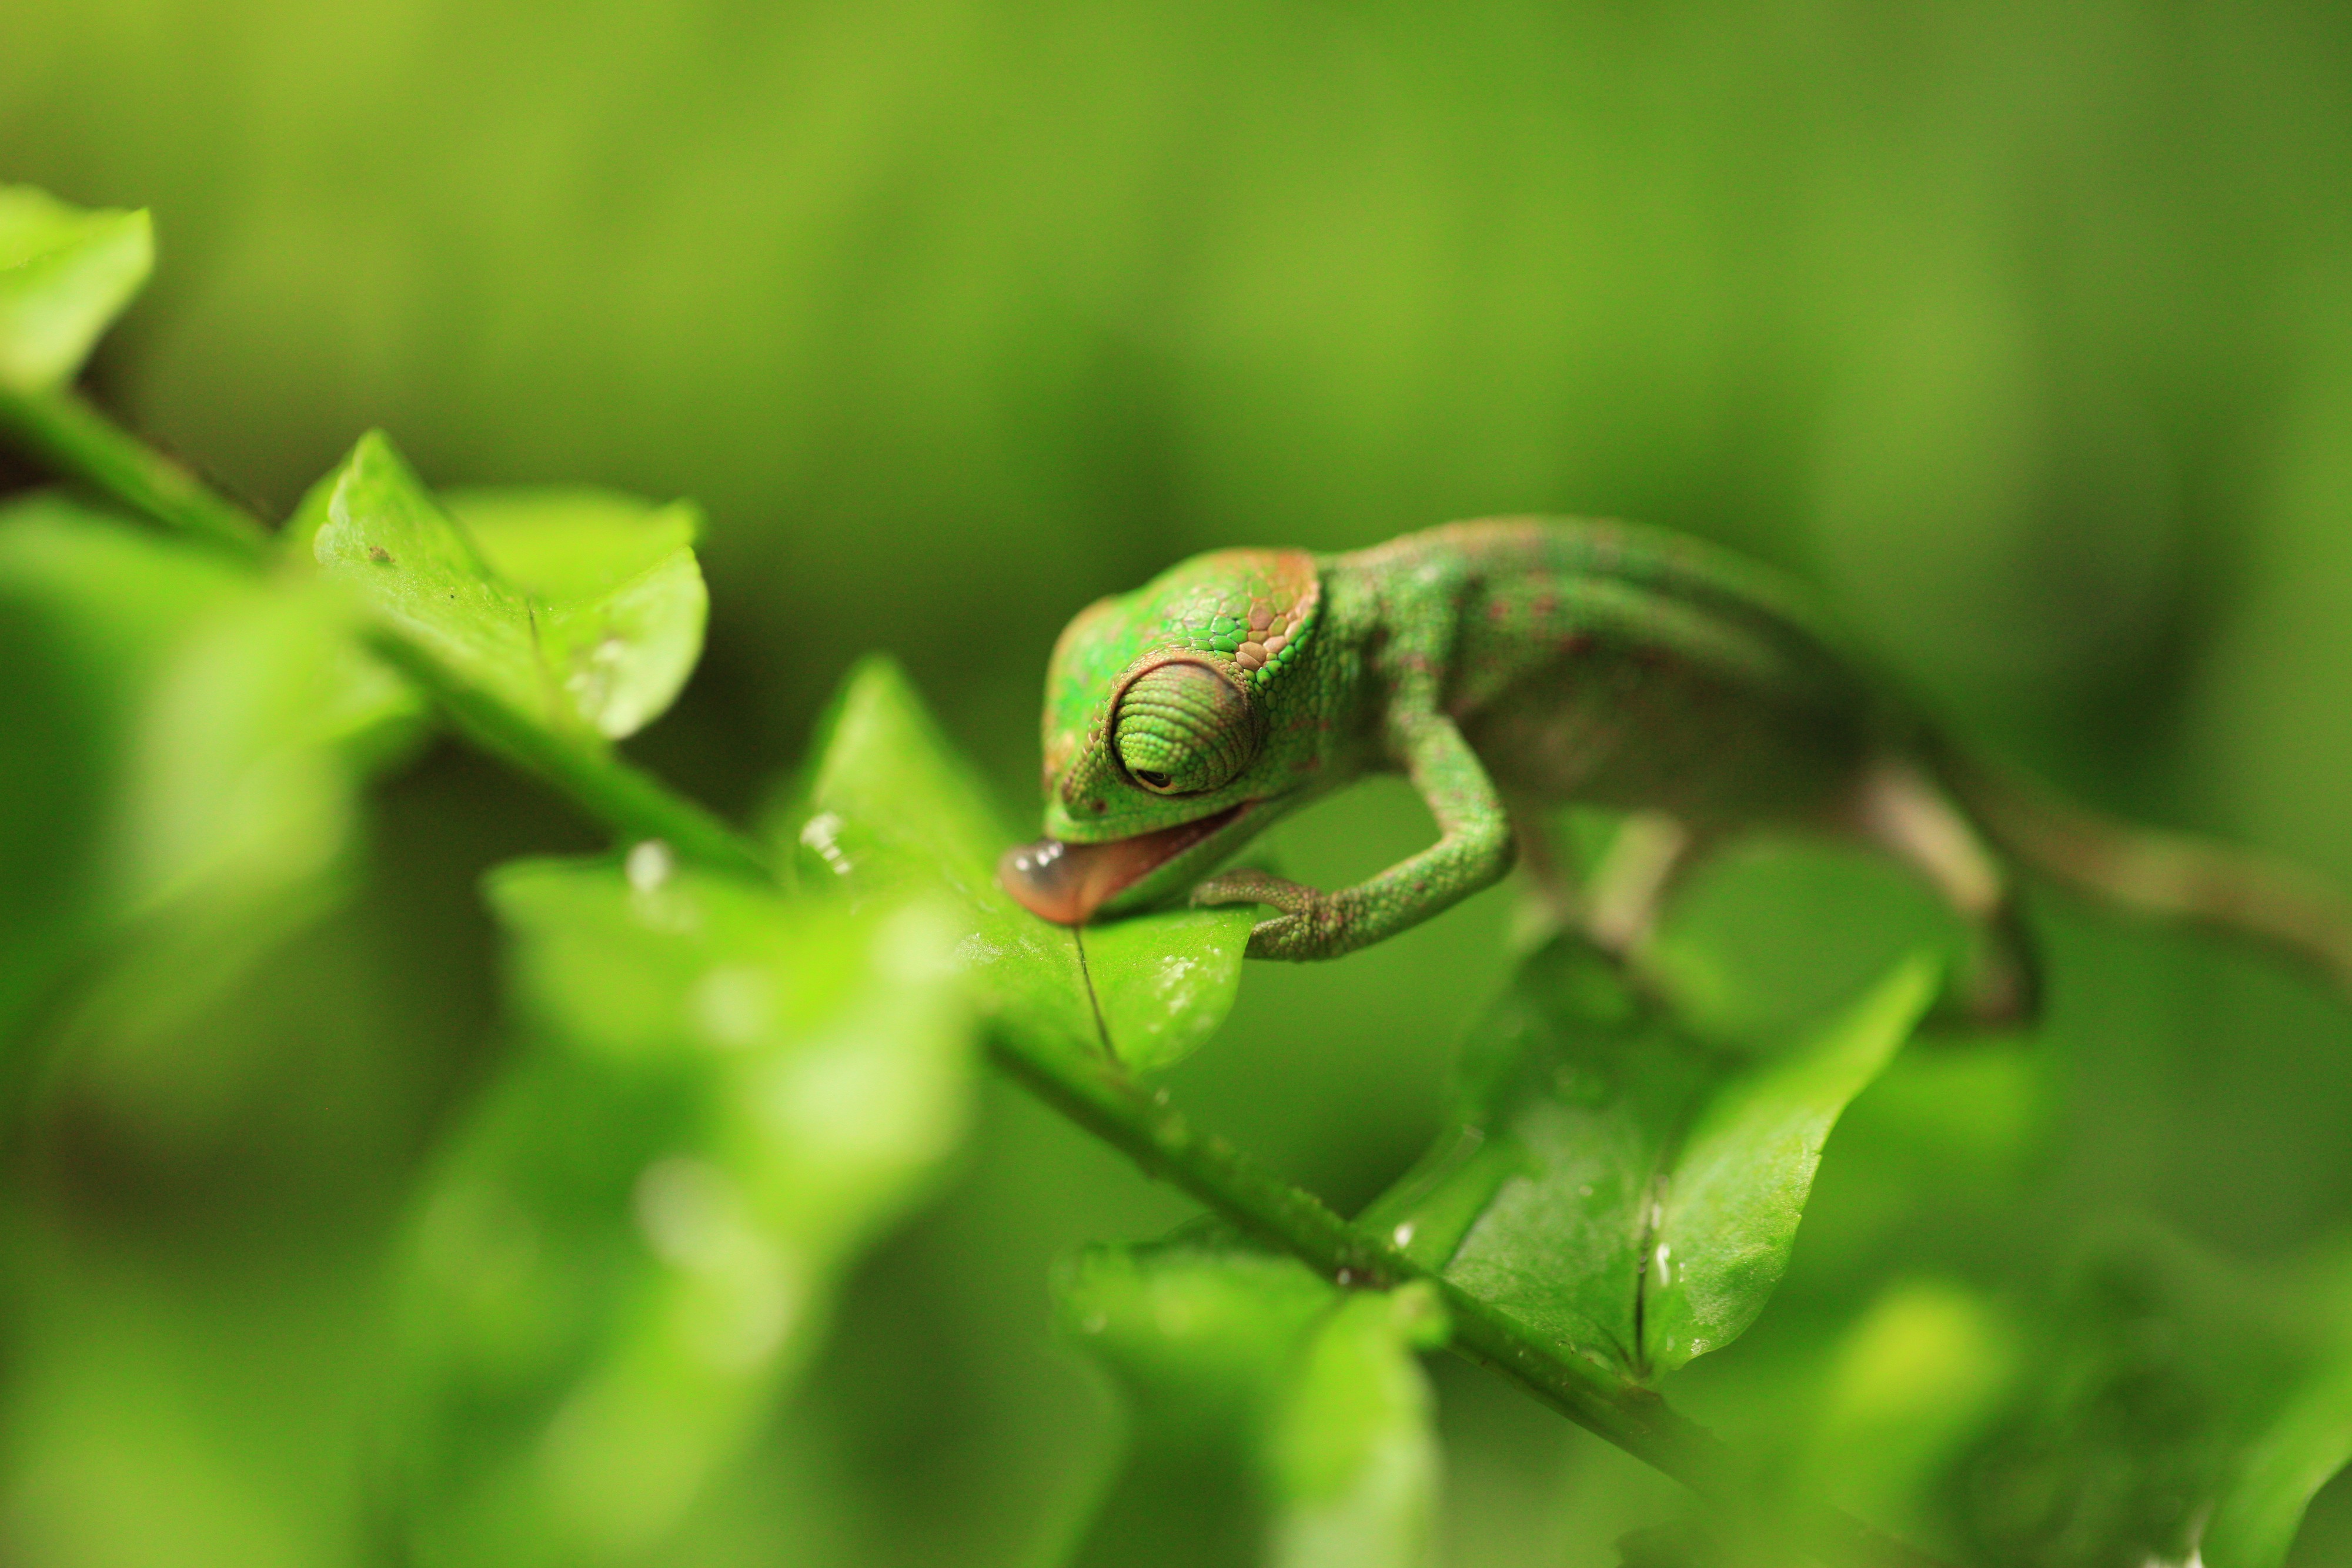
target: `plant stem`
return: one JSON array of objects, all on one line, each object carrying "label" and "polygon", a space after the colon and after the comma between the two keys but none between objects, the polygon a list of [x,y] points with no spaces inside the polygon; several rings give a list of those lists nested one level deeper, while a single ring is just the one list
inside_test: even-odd
[{"label": "plant stem", "polygon": [[[371,649],[425,690],[467,736],[545,782],[589,817],[630,840],[661,839],[686,858],[763,879],[772,874],[768,857],[757,844],[616,756],[562,735],[466,684],[423,646],[390,626],[378,625],[370,635]],[[270,532],[257,517],[131,435],[70,391],[26,393],[0,390],[0,430],[18,439],[29,451],[67,475],[84,480],[141,512],[258,561],[269,549]]]},{"label": "plant stem", "polygon": [[[1591,1431],[1739,1514],[1751,1513],[1754,1493],[1740,1465],[1718,1439],[1671,1410],[1654,1392],[1614,1378],[1594,1364],[1537,1343],[1503,1313],[1415,1263],[1386,1239],[1349,1222],[1311,1194],[1288,1183],[1219,1136],[1197,1133],[1179,1110],[1114,1075],[998,1031],[991,1046],[999,1066],[1056,1110],[1249,1233],[1297,1257],[1343,1288],[1427,1281],[1448,1306],[1456,1352],[1496,1372]],[[688,857],[764,877],[771,870],[766,851],[693,802],[610,753],[588,748],[467,685],[420,644],[382,625],[371,634],[372,648],[428,692],[462,731],[548,784],[592,818],[630,839],[660,838]],[[259,559],[269,534],[257,518],[132,437],[71,393],[0,393],[0,426],[62,472],[92,484],[138,510]],[[1931,1568],[1929,1559],[1823,1504],[1807,1503],[1779,1518],[1827,1563],[1878,1568]]]},{"label": "plant stem", "polygon": [[28,393],[0,387],[0,428],[30,453],[64,473],[85,480],[140,511],[254,559],[268,549],[268,532],[247,510],[216,493],[184,467],[127,433],[69,389]]},{"label": "plant stem", "polygon": [[[1425,1281],[1438,1291],[1452,1319],[1451,1349],[1497,1373],[1585,1428],[1738,1514],[1755,1511],[1755,1490],[1733,1452],[1703,1428],[1676,1414],[1654,1392],[1614,1378],[1591,1363],[1538,1343],[1505,1314],[1415,1262],[1386,1239],[1349,1223],[1312,1194],[1292,1186],[1220,1136],[1195,1132],[1181,1111],[1120,1080],[998,1030],[990,1044],[1000,1067],[1063,1114],[1136,1160],[1148,1175],[1170,1181],[1246,1232],[1297,1258],[1343,1288]],[[1824,1504],[1802,1501],[1776,1520],[1829,1563],[1881,1568],[1929,1568],[1930,1559]]]},{"label": "plant stem", "polygon": [[591,748],[464,683],[416,642],[381,624],[370,633],[371,649],[425,689],[468,737],[549,785],[585,814],[627,840],[660,839],[685,858],[765,881],[773,875],[771,862],[763,848],[701,807],[609,751]]}]

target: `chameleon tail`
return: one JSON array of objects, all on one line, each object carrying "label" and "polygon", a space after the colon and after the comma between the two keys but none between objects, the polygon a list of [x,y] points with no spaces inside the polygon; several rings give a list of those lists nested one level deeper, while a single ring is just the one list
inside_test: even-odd
[{"label": "chameleon tail", "polygon": [[2352,905],[2326,880],[2277,858],[2169,831],[2128,826],[2062,800],[2054,794],[1960,756],[1948,745],[1934,747],[1935,772],[1993,843],[2010,856],[2063,883],[2126,909],[2218,928],[2251,937],[2315,969],[2348,999],[2352,999]]}]

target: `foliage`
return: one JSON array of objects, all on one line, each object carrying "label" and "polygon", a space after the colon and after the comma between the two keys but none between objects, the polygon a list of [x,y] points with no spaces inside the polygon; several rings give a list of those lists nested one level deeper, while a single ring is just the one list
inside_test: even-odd
[{"label": "foliage", "polygon": [[995,880],[996,858],[1011,841],[969,766],[949,747],[898,671],[877,660],[853,672],[822,728],[808,789],[779,815],[778,835],[799,847],[803,882],[836,884],[856,900],[944,888],[955,899],[958,956],[993,1026],[1080,1061],[1107,1057],[1129,1071],[1144,1072],[1172,1065],[1209,1039],[1234,1003],[1252,912],[1246,909],[1188,910],[1155,915],[1079,935],[1050,925],[1018,907]]},{"label": "foliage", "polygon": [[1751,1323],[1784,1271],[1822,1145],[1840,1111],[1886,1064],[1934,996],[1934,966],[1913,959],[1840,1016],[1760,1064],[1696,1045],[1665,1009],[1641,1002],[1606,960],[1574,938],[1560,937],[1525,959],[1510,990],[1465,1045],[1455,1117],[1426,1162],[1364,1216],[1415,1258],[1555,1340],[1628,1377],[1647,1381],[1731,1342]]},{"label": "foliage", "polygon": [[152,232],[146,213],[79,212],[30,186],[0,186],[0,382],[20,392],[51,388],[70,382],[99,338],[145,281],[152,260]]},{"label": "foliage", "polygon": [[682,869],[648,851],[632,862],[515,862],[497,873],[488,892],[513,941],[516,1011],[530,1045],[494,1086],[426,1182],[411,1251],[405,1312],[410,1350],[397,1395],[413,1411],[388,1447],[402,1473],[391,1501],[423,1563],[634,1562],[667,1536],[757,1428],[764,1407],[814,1347],[845,1264],[933,1177],[966,1120],[970,1030],[938,915],[916,904],[855,913]]},{"label": "foliage", "polygon": [[43,674],[69,702],[27,702],[23,763],[11,770],[9,857],[31,885],[54,885],[54,896],[17,901],[0,982],[0,1019],[30,1008],[92,943],[110,949],[109,962],[79,984],[68,1029],[132,1051],[180,1021],[333,896],[353,832],[356,784],[395,747],[412,706],[398,684],[352,645],[352,615],[341,600],[290,584],[247,580],[204,551],[127,530],[123,519],[58,495],[21,500],[0,513],[0,584],[18,661]]},{"label": "foliage", "polygon": [[2309,1498],[2352,1457],[2352,1424],[2344,1397],[2352,1377],[2352,1273],[2340,1251],[2261,1272],[2246,1271],[2162,1233],[2105,1236],[2077,1263],[2046,1321],[2054,1332],[2038,1346],[2017,1401],[1974,1464],[1972,1524],[1987,1560],[2063,1565],[2193,1560],[2267,1568],[2284,1563]]},{"label": "foliage", "polygon": [[695,526],[689,508],[654,509],[629,498],[588,493],[475,492],[459,500],[464,521],[428,494],[383,436],[372,434],[316,489],[287,534],[287,551],[310,557],[325,580],[351,587],[385,620],[410,632],[470,685],[548,728],[613,739],[631,734],[668,706],[699,656],[708,598],[690,548]]},{"label": "foliage", "polygon": [[1340,1293],[1295,1261],[1234,1245],[1228,1238],[1187,1236],[1144,1248],[1089,1248],[1062,1268],[1055,1289],[1061,1324],[1107,1365],[1132,1405],[1134,1427],[1124,1471],[1073,1561],[1118,1563],[1134,1540],[1189,1527],[1201,1532],[1192,1553],[1198,1562],[1255,1560],[1281,1568],[1406,1568],[1424,1558],[1439,1477],[1427,1385],[1412,1352],[1444,1342],[1444,1313],[1425,1285],[1390,1293]]},{"label": "foliage", "polygon": [[[992,877],[1008,832],[982,777],[887,659],[854,668],[756,843],[714,858],[649,831],[648,789],[614,747],[671,705],[699,658],[708,606],[691,511],[583,489],[431,493],[383,436],[368,435],[315,487],[259,570],[73,493],[40,492],[0,510],[9,773],[0,873],[47,894],[0,909],[0,1012],[36,1096],[115,1057],[170,1078],[194,1019],[356,894],[370,791],[436,709],[600,818],[617,841],[602,858],[509,861],[485,884],[508,950],[505,1051],[415,1179],[394,1238],[389,1368],[353,1421],[364,1481],[329,1500],[385,1555],[414,1562],[667,1562],[726,1556],[757,1477],[822,1383],[827,1333],[862,1311],[857,1273],[956,1173],[981,1047],[1052,1103],[1221,1213],[1158,1243],[1085,1249],[1055,1274],[1055,1313],[1127,1401],[1126,1447],[1099,1446],[1092,1515],[1068,1531],[1068,1560],[1412,1564],[1436,1551],[1441,1445],[1422,1353],[1453,1342],[1538,1390],[1583,1389],[1578,1417],[1704,1489],[1709,1516],[1628,1538],[1626,1562],[1732,1560],[1854,1538],[1822,1515],[1811,1488],[1968,1562],[2284,1563],[2306,1503],[2352,1451],[2344,1266],[2335,1251],[2258,1269],[2152,1232],[2086,1244],[2061,1289],[2013,1273],[1990,1292],[1897,1280],[1845,1319],[1802,1292],[1786,1315],[1824,1346],[1787,1453],[1685,1465],[1660,1390],[1739,1418],[1739,1379],[1776,1375],[1769,1348],[1711,1385],[1695,1358],[1769,1332],[1841,1116],[1906,1071],[1896,1057],[1932,999],[1940,955],[1907,931],[1867,973],[1744,1040],[1723,1019],[1777,1016],[1687,927],[1666,948],[1708,994],[1647,996],[1570,937],[1533,941],[1465,1042],[1434,1144],[1348,1228],[1312,1197],[1188,1127],[1169,1105],[1245,1011],[1246,910],[1179,911],[1071,934],[1019,911]],[[18,417],[72,406],[64,386],[146,270],[143,216],[76,213],[32,192],[0,201],[0,388]],[[1834,1472],[1862,1443],[1896,1449],[1874,1492]],[[74,476],[122,496],[96,458]]]}]

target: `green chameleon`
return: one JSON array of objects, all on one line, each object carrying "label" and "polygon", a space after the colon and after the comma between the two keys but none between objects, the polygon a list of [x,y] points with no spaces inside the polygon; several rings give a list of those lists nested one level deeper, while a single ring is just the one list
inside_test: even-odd
[{"label": "green chameleon", "polygon": [[[1976,934],[1956,998],[1971,1017],[1995,1022],[2030,1014],[2037,991],[2007,861],[2023,862],[2118,904],[2244,930],[2314,963],[2352,991],[2352,918],[2328,893],[2286,868],[2181,837],[2129,830],[2044,798],[1968,763],[1874,682],[1791,587],[1766,570],[1671,532],[1612,522],[1505,518],[1448,525],[1347,555],[1243,549],[1202,555],[1079,613],[1050,660],[1044,721],[1046,840],[1009,852],[999,868],[1005,888],[1039,916],[1066,925],[1177,902],[1264,904],[1277,912],[1253,928],[1251,957],[1328,959],[1388,938],[1497,881],[1520,859],[1561,916],[1620,957],[1634,957],[1681,870],[1726,834],[1764,827],[1825,832],[1879,847],[1924,876]],[[1374,770],[1402,771],[1425,801],[1439,830],[1433,845],[1355,886],[1327,893],[1253,870],[1209,874],[1276,821],[1318,797]],[[1542,827],[1544,810],[1574,801],[1631,813],[1611,857],[1583,886],[1571,886]]]}]

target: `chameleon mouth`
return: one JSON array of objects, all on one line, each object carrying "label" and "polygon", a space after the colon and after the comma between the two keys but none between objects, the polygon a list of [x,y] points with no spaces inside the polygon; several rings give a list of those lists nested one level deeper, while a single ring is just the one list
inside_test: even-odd
[{"label": "chameleon mouth", "polygon": [[1232,824],[1252,804],[1245,801],[1207,817],[1163,830],[1101,842],[1081,843],[1048,839],[1007,850],[997,865],[1000,883],[1019,904],[1045,920],[1062,925],[1080,925],[1118,895]]}]

